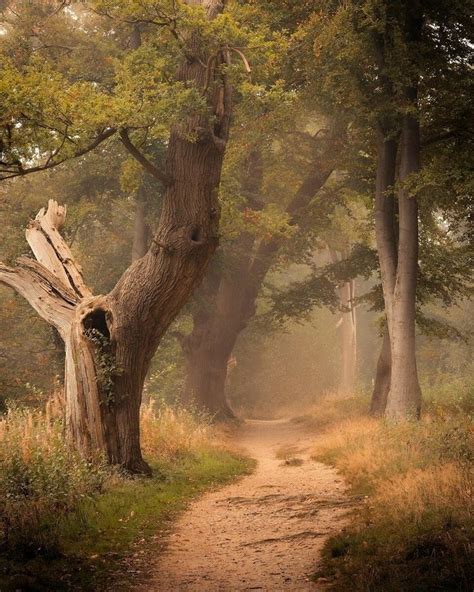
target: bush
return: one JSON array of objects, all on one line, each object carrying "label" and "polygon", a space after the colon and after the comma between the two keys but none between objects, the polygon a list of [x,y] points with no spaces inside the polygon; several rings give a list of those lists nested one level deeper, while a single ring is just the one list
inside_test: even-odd
[{"label": "bush", "polygon": [[101,462],[93,463],[87,462],[64,441],[62,422],[53,411],[53,404],[49,403],[45,412],[11,407],[0,421],[0,527],[4,542],[10,548],[49,551],[55,549],[61,518],[75,510],[83,499],[100,491],[108,474]]}]

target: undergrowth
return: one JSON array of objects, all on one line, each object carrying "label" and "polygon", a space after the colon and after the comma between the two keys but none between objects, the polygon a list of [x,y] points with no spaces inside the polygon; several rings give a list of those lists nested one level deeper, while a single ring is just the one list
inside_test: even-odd
[{"label": "undergrowth", "polygon": [[341,534],[327,541],[324,552],[324,562],[317,576],[334,576],[333,590],[348,589],[371,592],[391,592],[472,591],[474,580],[472,561],[474,546],[473,477],[474,444],[472,394],[466,384],[452,392],[435,390],[427,393],[423,421],[394,424],[367,417],[359,403],[353,399],[329,398],[323,402],[321,416],[315,413],[313,423],[323,428],[316,438],[313,455],[315,459],[336,466],[350,483],[353,493],[366,496],[364,505],[353,514],[351,523]]},{"label": "undergrowth", "polygon": [[190,498],[204,489],[226,481],[249,470],[249,461],[226,449],[219,435],[206,418],[180,408],[145,406],[142,411],[142,437],[144,454],[154,470],[154,478],[125,478],[119,470],[108,467],[101,459],[86,461],[64,441],[60,406],[57,400],[51,400],[43,411],[11,407],[0,420],[0,590],[92,590],[109,589],[111,576],[117,572],[123,590],[128,576],[133,575],[133,567],[122,567],[132,550],[142,556],[147,556],[149,539],[166,526],[168,518]]}]

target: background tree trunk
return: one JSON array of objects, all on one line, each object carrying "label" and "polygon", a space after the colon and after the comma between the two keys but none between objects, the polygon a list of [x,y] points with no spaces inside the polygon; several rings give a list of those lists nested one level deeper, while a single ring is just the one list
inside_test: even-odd
[{"label": "background tree trunk", "polygon": [[[355,280],[349,280],[338,287],[339,303],[341,310],[341,317],[338,326],[340,329],[341,373],[338,388],[339,392],[345,394],[353,394],[356,382],[357,366],[357,323],[356,308],[354,303],[355,297]],[[329,247],[329,253],[333,264],[341,261],[343,257],[347,257],[347,252],[342,254]]]},{"label": "background tree trunk", "polygon": [[397,268],[397,237],[398,225],[396,219],[396,206],[394,194],[398,146],[398,136],[394,136],[392,130],[380,125],[378,130],[377,149],[377,168],[375,202],[375,227],[376,241],[380,267],[383,292],[387,322],[381,350],[378,361],[370,410],[372,414],[384,414],[390,385],[391,373],[390,332],[391,315]]},{"label": "background tree trunk", "polygon": [[132,262],[144,256],[148,250],[150,238],[150,227],[147,220],[148,216],[148,197],[146,189],[142,183],[139,188],[137,193],[133,239],[132,250]]},{"label": "background tree trunk", "polygon": [[412,114],[406,114],[403,122],[400,173],[400,189],[398,194],[399,210],[399,236],[397,277],[394,291],[390,329],[392,352],[392,363],[391,386],[385,413],[392,418],[403,418],[411,415],[419,417],[421,409],[421,391],[418,380],[415,341],[416,291],[418,267],[418,211],[416,198],[410,195],[403,184],[409,175],[419,170],[420,139],[418,122]]},{"label": "background tree trunk", "polygon": [[[192,402],[219,419],[233,418],[234,414],[226,398],[225,390],[229,360],[239,334],[247,322],[244,303],[247,286],[250,280],[249,269],[256,240],[254,235],[244,232],[233,242],[231,253],[226,253],[211,266],[199,295],[200,304],[193,317],[193,330],[189,335],[180,339],[186,362],[186,376],[183,401]],[[262,161],[259,149],[252,149],[249,154],[243,167],[241,189],[247,203],[255,209],[262,208],[259,201],[262,179]]]},{"label": "background tree trunk", "polygon": [[[397,272],[389,321],[392,360],[391,385],[386,408],[386,416],[396,419],[414,416],[419,417],[421,410],[421,391],[418,379],[416,356],[415,334],[416,328],[416,294],[418,267],[418,208],[416,196],[411,194],[406,184],[409,177],[420,170],[420,126],[418,116],[418,81],[413,79],[418,75],[412,72],[412,79],[405,89],[405,108],[402,120],[402,130],[398,196],[399,218],[398,253]],[[413,68],[416,67],[418,44],[421,37],[423,22],[422,4],[418,0],[405,6],[405,40],[407,51],[411,52]]]},{"label": "background tree trunk", "polygon": [[389,332],[387,328],[385,328],[382,341],[382,348],[378,359],[375,378],[374,387],[371,400],[370,409],[370,414],[374,416],[382,416],[385,412],[391,380],[391,348]]},{"label": "background tree trunk", "polygon": [[356,381],[357,355],[357,336],[356,309],[354,304],[355,292],[355,280],[348,281],[339,289],[341,305],[346,309],[342,315],[341,331],[342,343],[342,373],[340,387],[341,392],[345,394],[353,394]]},{"label": "background tree trunk", "polygon": [[[236,242],[232,259],[228,269],[221,270],[217,284],[215,278],[209,282],[212,286],[202,292],[202,305],[195,316],[193,330],[189,336],[180,338],[186,361],[186,375],[184,400],[192,399],[196,404],[221,417],[228,417],[230,410],[225,393],[229,359],[240,334],[255,314],[257,298],[266,275],[274,262],[274,257],[281,245],[281,240],[277,237],[255,244],[255,239],[252,235],[243,233]],[[294,223],[311,200],[323,186],[333,171],[332,159],[323,163],[318,159],[312,164],[312,169],[288,205],[286,209]],[[249,168],[243,188],[249,203],[258,208],[261,172],[259,163],[255,156],[249,155]],[[334,153],[334,143],[330,142],[330,150]]]}]

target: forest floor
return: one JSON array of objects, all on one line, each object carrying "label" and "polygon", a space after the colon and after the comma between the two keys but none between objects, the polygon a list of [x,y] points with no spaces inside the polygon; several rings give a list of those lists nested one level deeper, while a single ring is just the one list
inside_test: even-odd
[{"label": "forest floor", "polygon": [[315,582],[311,577],[317,570],[322,548],[326,539],[341,530],[353,501],[347,494],[344,482],[335,469],[311,460],[310,455],[313,435],[303,424],[284,420],[271,421],[254,420],[245,422],[235,433],[235,443],[258,462],[252,474],[218,490],[207,493],[189,506],[176,522],[165,543],[164,549],[155,565],[151,567],[151,575],[147,585],[139,587],[150,592],[170,590],[211,592],[216,591],[265,590],[272,591],[284,590],[299,591],[324,589],[325,581],[321,579]]}]

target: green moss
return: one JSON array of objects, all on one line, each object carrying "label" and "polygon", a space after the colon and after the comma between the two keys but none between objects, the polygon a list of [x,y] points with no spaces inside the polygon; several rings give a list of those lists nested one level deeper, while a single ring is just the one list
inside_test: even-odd
[{"label": "green moss", "polygon": [[250,471],[253,465],[251,460],[237,457],[223,450],[207,450],[172,463],[153,464],[154,478],[147,479],[120,480],[94,499],[85,500],[74,513],[62,521],[59,536],[59,551],[56,556],[14,557],[0,556],[0,590],[45,591],[86,590],[95,592],[111,585],[111,578],[120,577],[122,591],[130,572],[124,569],[123,562],[132,551],[139,548],[142,556],[148,552],[156,554],[156,548],[148,544],[151,538],[169,525],[170,518],[185,507],[187,502],[202,491],[227,482]]}]

